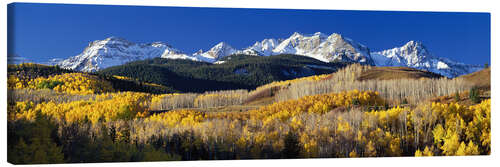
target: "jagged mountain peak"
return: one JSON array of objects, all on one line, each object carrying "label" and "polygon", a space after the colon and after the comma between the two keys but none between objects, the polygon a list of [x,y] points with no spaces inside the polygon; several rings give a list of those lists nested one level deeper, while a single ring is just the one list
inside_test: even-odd
[{"label": "jagged mountain peak", "polygon": [[89,43],[88,47],[85,48],[81,54],[69,58],[56,63],[61,67],[80,71],[91,72],[97,71],[111,66],[123,64],[127,62],[157,57],[167,57],[171,55],[179,57],[179,56],[184,55],[180,51],[162,42],[156,42],[147,44],[131,42],[123,38],[117,37],[109,37],[103,40],[97,40]]},{"label": "jagged mountain peak", "polygon": [[340,34],[336,33],[332,33],[329,37],[334,38],[342,38],[344,37]]},{"label": "jagged mountain peak", "polygon": [[317,32],[312,35],[314,36],[323,36],[325,35],[321,32]]},{"label": "jagged mountain peak", "polygon": [[248,47],[241,51],[237,51],[237,53],[250,55],[261,56],[268,56],[273,55],[273,52],[272,51],[282,40],[270,38],[269,39],[265,39],[261,41],[256,41],[252,46]]},{"label": "jagged mountain peak", "polygon": [[432,55],[422,42],[418,41],[411,40],[402,46],[377,52],[371,53],[372,57],[375,61],[375,66],[398,66],[409,67],[432,72],[437,73],[450,78],[469,73],[474,72],[481,69],[481,67],[476,65],[468,65],[451,60],[447,58],[440,57],[436,57]]},{"label": "jagged mountain peak", "polygon": [[431,58],[430,54],[422,43],[422,42],[411,40],[402,46],[377,52],[371,53],[372,57],[376,59],[375,65],[380,66],[406,66],[410,67],[421,66],[431,66],[428,64],[422,64],[420,63],[426,61],[426,59]]},{"label": "jagged mountain peak", "polygon": [[221,42],[217,44],[208,51],[207,52],[213,57],[217,59],[219,59],[223,57],[228,56],[233,53],[236,52],[236,49],[235,49],[230,45],[225,42]]},{"label": "jagged mountain peak", "polygon": [[307,34],[298,32],[294,32],[289,38],[286,39],[292,39],[309,38],[326,38],[329,36],[321,32],[316,32],[312,34]]},{"label": "jagged mountain peak", "polygon": [[339,61],[350,62],[357,62],[365,64],[373,64],[370,57],[369,49],[363,45],[343,37],[339,34],[333,33],[329,36],[323,33],[319,32],[312,34],[307,35],[295,32],[288,38],[284,40],[272,50],[274,54],[281,54],[285,53],[290,54],[297,54],[312,57],[325,62]]},{"label": "jagged mountain peak", "polygon": [[129,41],[123,38],[117,37],[109,37],[103,40],[97,40],[90,42],[87,48],[85,49],[96,49],[110,47],[110,48],[123,47],[127,47],[133,45],[135,45],[135,43]]},{"label": "jagged mountain peak", "polygon": [[116,46],[120,45],[127,46],[136,45],[140,47],[147,47],[151,46],[156,47],[169,47],[171,48],[172,46],[164,42],[160,41],[158,41],[150,43],[138,43],[132,42],[124,38],[115,36],[111,36],[103,40],[97,40],[90,43],[88,44],[91,45],[99,45]]},{"label": "jagged mountain peak", "polygon": [[224,57],[231,55],[237,52],[238,51],[225,42],[220,42],[214,46],[209,50],[206,52],[202,52],[201,50],[193,54],[193,56],[195,59],[203,61],[212,63],[217,61]]},{"label": "jagged mountain peak", "polygon": [[270,39],[265,39],[261,41],[256,41],[253,46],[259,45],[272,44],[276,44],[280,41],[279,40],[272,38],[268,38]]},{"label": "jagged mountain peak", "polygon": [[414,52],[426,54],[430,54],[429,53],[427,49],[423,44],[422,42],[418,41],[417,41],[412,40],[408,42],[403,46],[402,45],[401,49],[406,50],[410,52]]},{"label": "jagged mountain peak", "polygon": [[407,42],[404,46],[405,47],[423,47],[423,43],[420,41],[411,40]]},{"label": "jagged mountain peak", "polygon": [[210,49],[213,50],[228,49],[234,49],[232,46],[225,42],[220,42],[213,47]]},{"label": "jagged mountain peak", "polygon": [[343,40],[343,39],[342,35],[334,33],[332,34],[329,36],[328,36],[327,40],[331,41],[334,40]]},{"label": "jagged mountain peak", "polygon": [[103,40],[97,40],[90,43],[91,44],[101,44],[105,45],[105,44],[109,45],[118,44],[123,44],[127,45],[136,44],[134,43],[129,41],[124,38],[120,37],[113,36],[109,37]]},{"label": "jagged mountain peak", "polygon": [[292,33],[292,34],[289,38],[295,37],[299,37],[303,36],[302,33],[296,32]]}]

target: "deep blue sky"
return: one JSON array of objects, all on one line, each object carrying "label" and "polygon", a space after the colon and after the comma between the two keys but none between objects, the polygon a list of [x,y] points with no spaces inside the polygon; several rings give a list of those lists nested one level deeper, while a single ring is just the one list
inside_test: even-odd
[{"label": "deep blue sky", "polygon": [[490,13],[467,13],[368,11],[308,10],[208,8],[160,7],[114,6],[92,5],[30,4],[25,3],[9,4],[8,13],[9,46],[8,55],[17,55],[38,62],[42,62],[54,58],[65,58],[79,54],[91,41],[104,39],[111,36],[123,37],[133,42],[147,42],[162,41],[188,53],[192,53],[200,49],[207,50],[223,40],[239,50],[265,38],[287,38],[294,32],[311,34],[315,32],[322,32],[327,34],[339,33],[367,46],[373,51],[378,51],[403,45],[410,40],[422,41],[425,46],[436,56],[446,57],[470,64],[479,64],[490,63]]}]

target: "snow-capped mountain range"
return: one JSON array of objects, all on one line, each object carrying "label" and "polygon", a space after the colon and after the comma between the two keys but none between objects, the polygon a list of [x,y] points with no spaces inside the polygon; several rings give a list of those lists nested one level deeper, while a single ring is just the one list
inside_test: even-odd
[{"label": "snow-capped mountain range", "polygon": [[123,64],[127,62],[151,58],[160,57],[163,55],[168,55],[173,58],[179,58],[188,59],[191,57],[187,57],[182,52],[162,42],[156,42],[148,44],[139,44],[128,41],[122,38],[112,37],[103,40],[98,40],[90,43],[81,54],[58,62],[57,64],[63,68],[71,69],[80,71],[91,72],[100,70],[109,67]]},{"label": "snow-capped mountain range", "polygon": [[239,50],[234,48],[225,42],[220,42],[209,50],[205,52],[201,50],[192,54],[188,54],[176,49],[165,43],[161,42],[157,42],[146,44],[133,43],[122,38],[112,37],[102,40],[98,40],[90,43],[88,47],[80,54],[58,62],[57,64],[64,68],[88,72],[94,72],[112,66],[123,64],[127,62],[152,58],[159,57],[171,59],[186,59],[196,61],[202,61],[212,63],[224,63],[218,60],[234,54],[244,54],[258,56],[269,56],[283,54],[293,54],[311,57],[326,62],[355,62],[368,65],[381,66],[398,66],[409,67],[434,72],[451,78],[480,70],[483,66],[459,63],[445,58],[433,56],[425,47],[422,43],[414,41],[410,41],[403,46],[376,52],[371,52],[369,48],[361,44],[339,34],[334,33],[330,35],[318,32],[313,34],[303,34],[295,32],[287,39],[265,39],[261,41],[257,41],[254,45]]}]

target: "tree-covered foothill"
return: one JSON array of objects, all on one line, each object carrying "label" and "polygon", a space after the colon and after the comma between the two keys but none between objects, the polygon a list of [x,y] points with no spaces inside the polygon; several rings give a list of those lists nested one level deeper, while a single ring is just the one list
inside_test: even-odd
[{"label": "tree-covered foothill", "polygon": [[259,86],[273,82],[314,75],[325,74],[335,72],[337,69],[345,66],[345,64],[339,63],[327,63],[319,61],[309,57],[293,55],[282,55],[266,57],[242,55],[234,55],[223,59],[223,63],[215,64],[185,60],[178,60],[158,58],[140,61],[131,62],[123,65],[111,67],[103,70],[99,72],[100,74],[124,76],[136,79],[140,81],[159,84],[170,87],[185,92],[199,92],[220,90],[241,89],[254,89]]}]

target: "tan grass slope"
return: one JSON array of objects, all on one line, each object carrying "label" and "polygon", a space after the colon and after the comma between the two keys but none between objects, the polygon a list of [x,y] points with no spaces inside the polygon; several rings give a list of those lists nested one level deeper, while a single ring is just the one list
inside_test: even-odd
[{"label": "tan grass slope", "polygon": [[431,78],[439,78],[444,77],[438,74],[430,72],[404,67],[373,67],[369,69],[368,69],[361,74],[357,79],[361,81],[366,80],[378,79],[379,80],[403,79],[410,79]]},{"label": "tan grass slope", "polygon": [[485,69],[469,74],[459,76],[459,78],[463,78],[465,81],[469,82],[478,87],[481,89],[490,89],[491,81],[491,68],[485,68]]}]

